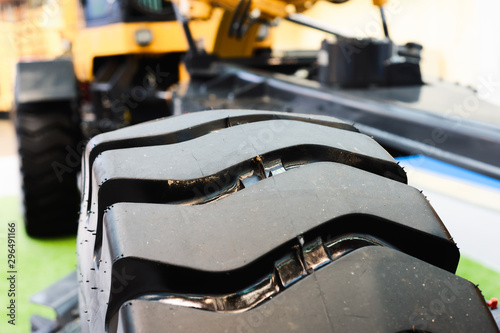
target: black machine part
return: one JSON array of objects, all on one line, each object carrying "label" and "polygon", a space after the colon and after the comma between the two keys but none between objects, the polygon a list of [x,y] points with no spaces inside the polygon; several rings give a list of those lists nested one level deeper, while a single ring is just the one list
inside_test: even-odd
[{"label": "black machine part", "polygon": [[92,105],[93,120],[87,121],[86,126],[100,132],[109,131],[129,125],[171,115],[171,109],[167,101],[166,92],[171,85],[179,81],[179,70],[180,54],[173,53],[155,57],[131,55],[103,57],[94,59],[94,72],[95,76],[89,87],[89,98]]},{"label": "black machine part", "polygon": [[27,103],[50,102],[63,100],[76,100],[78,95],[72,60],[62,58],[48,61],[39,61],[21,62],[17,63],[17,71],[15,89],[15,101],[17,105]]},{"label": "black machine part", "polygon": [[[42,291],[30,297],[30,302],[40,305],[46,306],[53,309],[57,315],[56,320],[50,320],[37,316],[31,317],[32,329],[32,333],[70,332],[70,327],[75,326],[74,323],[78,322],[78,291],[76,270],[75,270],[58,281]],[[82,331],[75,328],[74,332]]]},{"label": "black machine part", "polygon": [[169,1],[155,0],[146,1],[140,0],[119,0],[104,5],[100,0],[81,0],[83,6],[85,17],[87,27],[93,27],[107,25],[120,22],[155,22],[172,21],[176,19],[173,7],[173,3]]},{"label": "black machine part", "polygon": [[398,47],[390,39],[354,38],[339,37],[335,43],[324,39],[318,58],[319,66],[319,81],[325,84],[346,87],[391,86],[420,85],[423,83],[420,71],[419,60],[419,53],[421,49],[414,42]]},{"label": "black machine part", "polygon": [[[364,133],[371,136],[393,154],[398,156],[423,154],[500,180],[500,161],[495,153],[500,147],[500,113],[498,107],[481,100],[479,95],[470,89],[453,84],[434,80],[423,85],[395,87],[381,87],[341,89],[291,75],[274,74],[270,65],[264,70],[258,70],[236,66],[219,62],[217,74],[208,79],[195,78],[190,81],[189,89],[177,96],[175,114],[222,108],[267,110],[324,115],[337,117],[353,124]],[[289,65],[287,70],[293,72],[293,66]],[[300,61],[289,61],[293,63],[301,65]],[[295,67],[295,71],[303,67]]]},{"label": "black machine part", "polygon": [[203,327],[203,331],[218,332],[223,328],[233,331],[287,332],[292,329],[337,332],[358,331],[409,332],[413,330],[437,332],[499,331],[481,295],[474,285],[454,275],[459,259],[458,250],[451,237],[423,195],[407,185],[405,173],[384,149],[350,125],[335,118],[265,111],[224,110],[189,114],[129,127],[92,138],[84,155],[82,212],[78,237],[78,275],[82,332],[156,332],[167,327],[172,331],[191,331]]}]

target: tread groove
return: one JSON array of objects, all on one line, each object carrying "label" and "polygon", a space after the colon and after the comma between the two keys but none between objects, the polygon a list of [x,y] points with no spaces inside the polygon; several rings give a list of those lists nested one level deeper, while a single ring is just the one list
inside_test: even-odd
[{"label": "tread groove", "polygon": [[[230,116],[202,123],[188,128],[184,128],[173,132],[150,136],[108,141],[100,143],[94,146],[90,152],[88,158],[89,179],[92,177],[93,164],[98,155],[106,151],[113,150],[174,144],[184,142],[198,138],[219,130],[245,124],[275,120],[289,120],[308,123],[359,133],[359,131],[351,125],[339,122],[328,122],[320,119],[308,118],[304,118],[292,115],[267,112],[266,113],[237,116]],[[88,202],[92,202],[92,191],[90,187]]]},{"label": "tread groove", "polygon": [[306,122],[354,132],[359,132],[353,126],[342,123],[329,122],[329,123],[313,119],[290,116],[287,117],[270,113],[269,115],[261,114],[248,116],[248,115],[237,117],[229,117],[200,124],[192,127],[179,130],[174,132],[151,136],[127,139],[105,142],[99,144],[92,148],[89,158],[89,164],[91,169],[94,160],[97,156],[105,151],[110,150],[132,148],[173,144],[192,140],[211,133],[212,132],[239,125],[250,123],[274,120],[288,120]]},{"label": "tread groove", "polygon": [[[127,286],[118,293],[111,293],[107,315],[108,320],[118,310],[119,306],[128,300],[143,296],[160,299],[163,293],[170,295],[181,295],[202,297],[208,295],[234,294],[244,290],[249,290],[254,285],[262,281],[263,277],[276,274],[276,265],[283,260],[289,262],[288,257],[295,256],[296,249],[302,249],[302,239],[307,244],[320,238],[329,257],[329,262],[317,269],[325,267],[348,254],[366,246],[378,246],[389,247],[452,272],[458,263],[458,251],[443,240],[433,236],[422,234],[415,234],[415,230],[396,225],[392,222],[374,216],[359,214],[350,214],[326,222],[280,245],[261,257],[235,270],[214,272],[204,271],[132,257],[125,257],[113,258],[114,262],[112,268],[116,272],[121,272],[127,266],[127,273],[134,276]],[[430,249],[422,252],[420,246],[422,242],[442,251],[456,262],[438,262]],[[305,271],[302,276],[294,280],[292,284],[309,275]],[[289,287],[280,283],[280,292]],[[111,283],[119,284],[118,280]],[[358,242],[363,239],[368,241]]]},{"label": "tread groove", "polygon": [[278,159],[286,170],[293,169],[308,164],[320,162],[328,162],[344,164],[395,181],[406,183],[406,175],[399,165],[371,157],[341,150],[326,146],[312,145],[302,145],[289,147],[268,153],[243,162],[221,171],[217,174],[209,175],[199,179],[181,180],[112,179],[106,181],[100,185],[99,192],[97,216],[97,237],[95,247],[95,252],[98,258],[102,244],[102,221],[105,210],[114,204],[122,202],[170,204],[195,204],[206,203],[223,198],[249,186],[244,180],[253,177],[251,184],[266,178],[265,161],[269,161],[269,170],[273,167]]}]

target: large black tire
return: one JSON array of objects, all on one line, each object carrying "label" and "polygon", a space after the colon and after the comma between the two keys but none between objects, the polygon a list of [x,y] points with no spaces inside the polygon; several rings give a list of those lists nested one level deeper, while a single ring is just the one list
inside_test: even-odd
[{"label": "large black tire", "polygon": [[84,190],[78,238],[78,268],[80,292],[80,313],[83,332],[117,331],[122,332],[286,332],[293,331],[328,332],[498,332],[497,328],[480,292],[473,284],[454,275],[459,259],[459,252],[451,237],[423,195],[406,184],[406,175],[389,154],[370,138],[357,132],[352,126],[332,118],[281,113],[225,110],[191,114],[134,126],[95,137],[87,147],[84,159]]},{"label": "large black tire", "polygon": [[81,148],[79,144],[83,146],[78,121],[74,119],[70,102],[48,102],[18,105],[16,109],[16,127],[21,168],[25,225],[27,233],[33,237],[53,237],[76,234],[80,202],[80,197],[77,181],[77,176],[81,166]]}]

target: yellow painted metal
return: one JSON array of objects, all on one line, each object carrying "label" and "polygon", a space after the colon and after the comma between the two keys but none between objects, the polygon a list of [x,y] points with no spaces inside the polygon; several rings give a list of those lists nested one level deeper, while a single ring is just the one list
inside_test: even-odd
[{"label": "yellow painted metal", "polygon": [[[284,17],[288,15],[287,8],[288,3],[284,1],[272,0],[254,0],[252,2],[250,10],[259,9],[263,14],[272,18],[279,17]],[[233,12],[236,8],[238,4],[238,1],[228,0],[216,0],[211,2],[221,6]]]},{"label": "yellow painted metal", "polygon": [[256,49],[269,48],[272,46],[272,28],[268,37],[263,40],[257,40],[258,24],[251,28],[241,40],[234,37],[229,37],[229,29],[233,13],[225,10],[215,7],[209,20],[194,20],[189,23],[191,31],[195,40],[208,53],[212,53],[222,58],[232,58],[251,57]]},{"label": "yellow painted metal", "polygon": [[[118,23],[96,27],[87,28],[80,31],[74,43],[73,54],[76,76],[81,81],[90,81],[93,76],[92,71],[94,58],[114,55],[137,54],[163,54],[175,52],[187,52],[188,46],[182,26],[179,22],[173,21],[174,22]],[[140,29],[149,29],[152,33],[153,39],[150,45],[144,46],[139,46],[135,40],[135,32]]]},{"label": "yellow painted metal", "polygon": [[[262,16],[268,19],[283,18],[292,13],[301,12],[311,7],[317,0],[253,0],[250,5],[250,11],[254,10],[258,10]],[[239,1],[231,0],[204,0],[213,5],[222,7],[231,12],[235,11],[238,5]]]},{"label": "yellow painted metal", "polygon": [[252,25],[245,35],[241,38],[233,37],[229,36],[229,32],[233,15],[229,12],[225,12],[222,18],[217,34],[214,46],[213,53],[222,58],[233,58],[252,57],[257,36],[259,25],[257,24]]},{"label": "yellow painted metal", "polygon": [[[212,12],[214,8],[209,4],[206,2],[199,0],[192,0],[187,2],[189,6],[189,13],[188,15],[189,19],[194,20],[205,20],[210,19]],[[179,4],[178,2],[177,0],[177,4]]]},{"label": "yellow painted metal", "polygon": [[184,64],[185,63],[180,63],[179,66],[179,82],[181,83],[185,83],[189,82],[190,78],[189,72]]},{"label": "yellow painted metal", "polygon": [[209,19],[201,20],[194,20],[190,21],[189,26],[192,33],[193,37],[202,48],[208,53],[212,53],[214,49],[215,40],[217,36],[217,32],[219,28],[220,23],[224,13],[224,10],[220,8],[214,8],[211,13]]},{"label": "yellow painted metal", "polygon": [[389,1],[387,0],[373,0],[373,4],[376,6],[379,6],[380,7],[384,5]]},{"label": "yellow painted metal", "polygon": [[[260,24],[253,24],[242,38],[238,38],[234,36],[229,36],[229,32],[231,27],[231,23],[234,13],[237,8],[239,1],[229,0],[204,0],[214,6],[220,6],[226,10],[220,19],[220,23],[214,35],[216,36],[213,46],[213,53],[222,58],[241,58],[254,56],[254,50],[265,48],[271,48],[273,43],[273,28],[269,28],[269,36],[262,40],[258,40],[257,36],[259,30]],[[294,12],[301,12],[311,7],[317,0],[253,0],[250,5],[249,12],[255,11],[253,15],[260,15],[260,18],[272,19],[285,17]]]},{"label": "yellow painted metal", "polygon": [[79,1],[71,0],[60,0],[54,3],[59,4],[62,15],[63,21],[63,28],[60,32],[62,38],[66,39],[71,42],[73,42],[78,32],[84,25],[83,20],[83,11],[79,5]]}]

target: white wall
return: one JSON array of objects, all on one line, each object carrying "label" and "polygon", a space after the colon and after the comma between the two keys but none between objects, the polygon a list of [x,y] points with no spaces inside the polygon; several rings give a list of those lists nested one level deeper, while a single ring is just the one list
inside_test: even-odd
[{"label": "white wall", "polygon": [[[484,95],[489,96],[488,100],[500,105],[500,1],[496,0],[475,0],[477,8],[476,15],[478,23],[478,32],[476,44],[477,46],[477,75],[475,84],[479,87],[480,91],[483,90]],[[484,87],[484,80],[492,82],[493,88],[497,88],[493,91],[490,87]]]}]

